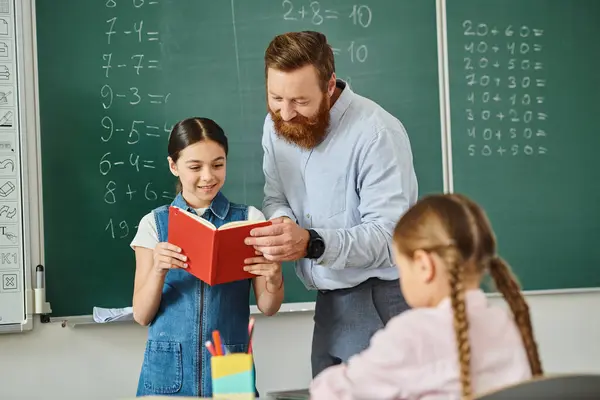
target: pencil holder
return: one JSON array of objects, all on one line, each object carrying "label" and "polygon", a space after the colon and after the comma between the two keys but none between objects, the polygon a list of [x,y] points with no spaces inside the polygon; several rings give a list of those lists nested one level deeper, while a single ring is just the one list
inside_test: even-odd
[{"label": "pencil holder", "polygon": [[252,354],[244,353],[232,353],[221,356],[215,356],[211,357],[211,365],[213,396],[214,399],[250,400],[255,400],[254,371]]}]

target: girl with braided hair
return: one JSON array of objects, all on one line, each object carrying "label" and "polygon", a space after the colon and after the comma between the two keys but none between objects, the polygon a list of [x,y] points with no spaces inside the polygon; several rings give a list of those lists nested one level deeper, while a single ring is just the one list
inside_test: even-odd
[{"label": "girl with braided hair", "polygon": [[[455,399],[470,400],[482,393],[542,375],[542,368],[531,324],[528,306],[508,265],[496,254],[496,239],[486,215],[480,207],[465,196],[454,194],[425,196],[406,212],[397,224],[394,233],[394,257],[400,272],[401,289],[412,309],[397,316],[373,336],[369,347],[343,364],[327,368],[313,380],[310,387],[311,399],[428,399]],[[489,306],[485,293],[480,288],[483,278],[489,274],[512,311],[512,316],[502,308]]]}]

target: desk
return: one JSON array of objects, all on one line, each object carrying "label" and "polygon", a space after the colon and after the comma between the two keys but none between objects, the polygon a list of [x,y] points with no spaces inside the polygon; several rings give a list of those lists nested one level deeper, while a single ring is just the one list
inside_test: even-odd
[{"label": "desk", "polygon": [[[308,389],[298,389],[296,390],[288,390],[282,391],[268,392],[266,396],[266,400],[309,400],[309,393]],[[141,399],[164,400],[173,400],[174,398],[170,396],[145,396]],[[184,400],[199,400],[206,399],[204,400],[215,399],[213,398],[181,397],[180,397],[176,397],[177,399]],[[229,400],[229,397],[221,397],[220,400]],[[123,400],[133,400],[135,399],[120,399]],[[230,400],[235,400],[233,396]],[[140,399],[138,396],[135,400]],[[260,400],[260,398],[255,399]]]}]

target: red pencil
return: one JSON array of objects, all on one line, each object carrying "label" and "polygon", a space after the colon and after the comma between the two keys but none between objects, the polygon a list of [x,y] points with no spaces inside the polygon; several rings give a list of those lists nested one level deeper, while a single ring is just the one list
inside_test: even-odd
[{"label": "red pencil", "polygon": [[212,334],[213,338],[214,347],[216,355],[219,356],[224,355],[222,352],[222,348],[219,331],[218,330],[214,330]]},{"label": "red pencil", "polygon": [[208,341],[205,344],[206,347],[211,354],[212,356],[216,356],[215,350],[213,345],[212,342]]},{"label": "red pencil", "polygon": [[252,339],[254,324],[254,318],[250,318],[248,329],[249,339],[248,350],[248,354],[251,354],[252,352]]}]

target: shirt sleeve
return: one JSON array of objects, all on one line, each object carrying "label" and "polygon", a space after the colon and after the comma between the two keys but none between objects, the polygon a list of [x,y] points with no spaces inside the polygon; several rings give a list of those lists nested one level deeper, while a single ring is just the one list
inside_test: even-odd
[{"label": "shirt sleeve", "polygon": [[374,334],[369,347],[362,352],[350,358],[347,364],[342,364],[327,368],[318,375],[310,384],[310,391],[311,399],[318,400],[324,399],[331,400],[351,400],[408,399],[408,390],[401,388],[406,381],[405,372],[411,365],[411,361],[414,357],[414,350],[409,339],[400,330],[392,328],[393,320],[386,327]]},{"label": "shirt sleeve", "polygon": [[283,191],[278,169],[276,164],[271,137],[271,121],[269,116],[266,117],[263,129],[262,145],[264,154],[263,159],[263,171],[265,179],[264,192],[263,211],[267,219],[273,219],[284,215],[296,222],[296,218],[288,203],[287,199]]},{"label": "shirt sleeve", "polygon": [[130,245],[135,251],[135,247],[142,247],[150,249],[154,249],[159,242],[158,237],[158,233],[155,218],[152,212],[150,212],[143,217],[138,225],[138,228],[135,236]]},{"label": "shirt sleeve", "polygon": [[265,221],[266,219],[265,215],[259,210],[253,206],[249,206],[248,209],[248,221]]},{"label": "shirt sleeve", "polygon": [[392,234],[398,220],[417,199],[417,182],[409,140],[405,130],[383,130],[372,140],[359,157],[358,161],[359,169],[356,183],[360,200],[358,208],[362,223],[348,229],[314,229],[322,236],[325,243],[325,253],[316,261],[319,265],[335,269],[388,266],[394,266],[391,249]]}]

